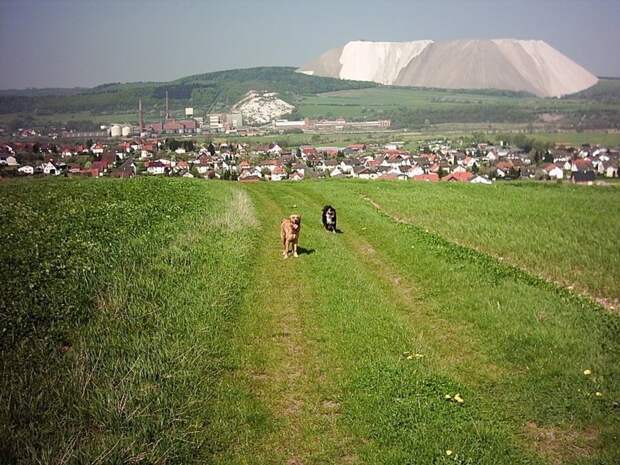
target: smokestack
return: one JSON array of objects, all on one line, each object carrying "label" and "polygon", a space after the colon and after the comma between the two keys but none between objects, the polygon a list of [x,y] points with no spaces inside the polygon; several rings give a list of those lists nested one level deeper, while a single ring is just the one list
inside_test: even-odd
[{"label": "smokestack", "polygon": [[144,131],[144,122],[142,106],[142,100],[143,99],[139,98],[139,106],[138,110],[139,114],[140,136]]},{"label": "smokestack", "polygon": [[165,118],[167,121],[170,117],[169,110],[169,103],[168,90],[166,90],[165,99]]}]

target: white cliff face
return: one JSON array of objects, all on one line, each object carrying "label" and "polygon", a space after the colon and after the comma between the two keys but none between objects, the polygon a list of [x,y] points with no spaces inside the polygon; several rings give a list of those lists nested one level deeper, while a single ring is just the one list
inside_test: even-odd
[{"label": "white cliff face", "polygon": [[387,85],[416,86],[463,89],[477,89],[492,88],[516,91],[527,91],[543,97],[556,97],[581,91],[597,83],[598,79],[591,73],[543,41],[533,40],[498,39],[494,40],[461,40],[436,42],[429,40],[406,42],[382,42],[352,41],[341,48],[328,51],[316,60],[302,67],[299,71],[308,74],[354,80],[371,81]]},{"label": "white cliff face", "polygon": [[340,59],[341,68],[339,78],[344,79],[377,82],[388,85],[393,83],[402,69],[413,59],[421,53],[433,41],[427,40],[408,42],[379,42],[357,41],[349,42],[344,47]]},{"label": "white cliff face", "polygon": [[237,111],[241,113],[244,121],[251,125],[263,125],[281,117],[286,114],[290,113],[294,110],[294,106],[278,98],[277,93],[269,92],[260,93],[255,91],[249,91],[242,99],[233,106],[233,111]]}]

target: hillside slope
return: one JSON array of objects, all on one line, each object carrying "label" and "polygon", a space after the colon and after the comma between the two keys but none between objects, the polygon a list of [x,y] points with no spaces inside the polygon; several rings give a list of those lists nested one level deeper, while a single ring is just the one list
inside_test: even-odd
[{"label": "hillside slope", "polygon": [[189,106],[213,109],[225,108],[233,104],[250,90],[277,92],[284,100],[291,101],[301,96],[331,91],[372,87],[377,84],[366,82],[356,82],[318,76],[309,76],[297,73],[293,67],[259,67],[253,68],[223,71],[189,76],[174,81],[163,82],[111,83],[84,90],[74,95],[0,95],[0,113],[27,113],[48,114],[86,111],[95,112],[133,112],[137,110],[138,99],[142,98],[145,109],[158,115],[164,104],[165,94],[167,90],[173,107],[178,109]]}]

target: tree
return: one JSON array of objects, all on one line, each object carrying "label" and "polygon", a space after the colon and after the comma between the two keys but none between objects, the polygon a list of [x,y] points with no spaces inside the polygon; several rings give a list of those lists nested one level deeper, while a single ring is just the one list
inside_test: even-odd
[{"label": "tree", "polygon": [[165,145],[170,151],[174,151],[181,147],[182,144],[178,141],[177,141],[173,138],[169,138],[165,140]]}]

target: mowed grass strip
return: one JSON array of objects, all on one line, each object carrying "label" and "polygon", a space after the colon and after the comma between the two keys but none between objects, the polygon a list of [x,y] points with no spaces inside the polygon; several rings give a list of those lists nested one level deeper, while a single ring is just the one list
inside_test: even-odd
[{"label": "mowed grass strip", "polygon": [[[85,181],[78,183],[51,183],[28,187],[36,198],[21,201],[37,213],[30,221],[31,234],[58,251],[67,232],[74,227],[76,236],[90,238],[98,253],[91,257],[70,253],[74,260],[93,259],[97,270],[91,277],[92,285],[80,288],[74,277],[49,273],[49,284],[90,293],[88,301],[68,293],[63,301],[73,305],[68,313],[61,306],[37,309],[37,315],[49,311],[55,326],[27,319],[33,330],[22,331],[19,345],[3,349],[1,450],[3,463],[204,463],[227,446],[230,437],[217,426],[216,402],[218,381],[231,366],[229,336],[251,264],[256,218],[247,194],[235,189],[235,185],[173,180],[125,181]],[[51,233],[41,215],[54,219],[60,204],[83,213],[78,218],[64,218],[61,237]],[[107,206],[104,218],[91,218],[89,214]],[[6,317],[22,317],[18,307]],[[89,197],[92,201],[84,206],[79,198]],[[27,186],[14,185],[17,195]],[[37,202],[40,196],[48,197],[48,203]],[[36,262],[23,265],[36,271]],[[123,225],[132,223],[131,236]],[[23,240],[34,240],[27,233]]]},{"label": "mowed grass strip", "polygon": [[[464,254],[458,246],[451,249],[442,238],[433,239],[432,234],[396,222],[381,214],[351,189],[336,183],[308,183],[304,188],[311,196],[339,207],[339,220],[355,234],[361,234],[372,250],[387,267],[386,277],[398,277],[400,293],[409,292],[415,296],[414,302],[404,306],[416,335],[438,353],[429,356],[436,372],[461,383],[481,423],[507,431],[516,443],[537,451],[543,459],[559,455],[566,462],[581,460],[585,463],[615,463],[620,455],[618,444],[619,423],[615,405],[620,395],[618,317],[578,299],[564,298],[549,288],[518,279],[498,261],[493,267]],[[463,447],[485,448],[484,442],[476,444],[473,435]],[[480,457],[472,463],[484,463]],[[591,370],[591,375],[584,375],[584,370]]]},{"label": "mowed grass strip", "polygon": [[[292,213],[309,214],[314,208],[299,202],[296,196],[266,189],[250,188],[261,222],[254,274],[251,287],[244,297],[240,319],[231,342],[235,348],[237,370],[226,377],[220,390],[227,394],[220,399],[222,424],[230,427],[227,420],[232,416],[240,420],[236,427],[237,441],[234,446],[220,454],[216,463],[229,464],[303,464],[342,463],[355,459],[354,439],[343,433],[336,420],[339,415],[340,405],[333,387],[333,374],[323,358],[322,342],[315,337],[319,329],[312,315],[317,312],[317,293],[322,292],[316,285],[306,263],[325,260],[312,249],[305,248],[302,240],[299,258],[283,259],[279,231],[281,220]],[[302,219],[302,238],[307,238],[317,234],[316,228],[306,225]]]},{"label": "mowed grass strip", "polygon": [[620,302],[620,247],[617,233],[620,229],[620,190],[615,186],[601,187],[530,183],[498,183],[492,186],[482,186],[448,183],[374,183],[352,182],[352,188],[380,204],[387,213],[439,234],[449,240],[484,252],[507,261],[545,278],[604,300],[606,304],[616,307]]},{"label": "mowed grass strip", "polygon": [[[332,409],[337,433],[346,440],[333,443],[333,436],[321,434],[306,439],[305,446],[294,458],[299,463],[401,463],[416,461],[423,463],[448,463],[456,457],[446,455],[446,450],[454,450],[459,460],[471,460],[475,463],[497,463],[497,455],[507,463],[534,463],[534,453],[523,453],[512,437],[507,422],[486,420],[484,410],[472,404],[462,408],[443,399],[446,393],[460,393],[467,398],[472,396],[466,385],[433,367],[431,346],[411,328],[407,313],[407,304],[398,291],[361,257],[361,252],[347,243],[362,237],[351,230],[345,216],[343,235],[327,234],[320,225],[320,209],[323,203],[308,195],[306,186],[259,186],[250,187],[254,198],[269,194],[281,205],[300,212],[304,216],[301,246],[314,252],[283,263],[287,267],[291,264],[301,271],[306,289],[310,289],[311,305],[300,301],[295,307],[303,316],[305,322],[305,336],[315,349],[313,364],[324,374],[316,380],[319,386],[311,388],[321,393],[323,405]],[[311,430],[312,416],[301,415],[297,427],[290,431],[288,440],[297,445],[295,429]],[[405,352],[425,354],[425,358],[407,359]],[[303,394],[301,398],[314,405],[316,397]],[[279,442],[287,439],[281,431]],[[277,238],[276,231],[272,231],[272,241]],[[277,459],[264,463],[283,463]],[[314,416],[322,411],[315,408]]]}]

